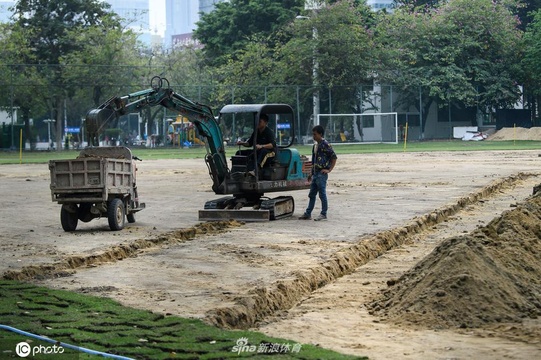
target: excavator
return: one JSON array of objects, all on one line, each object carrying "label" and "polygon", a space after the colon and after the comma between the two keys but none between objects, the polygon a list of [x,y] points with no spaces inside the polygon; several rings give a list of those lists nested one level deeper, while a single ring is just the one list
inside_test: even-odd
[{"label": "excavator", "polygon": [[[98,136],[107,123],[123,115],[139,111],[146,107],[162,106],[187,118],[193,123],[205,144],[206,152],[205,160],[212,183],[212,189],[216,195],[227,195],[206,202],[203,209],[199,210],[199,221],[212,221],[233,219],[243,221],[265,221],[281,219],[293,215],[295,207],[293,196],[282,195],[274,198],[265,197],[265,193],[284,192],[310,188],[311,159],[300,155],[299,151],[291,147],[295,137],[295,122],[292,108],[286,104],[235,104],[223,106],[216,118],[209,106],[197,103],[175,92],[171,87],[167,79],[155,75],[151,80],[150,88],[123,96],[114,96],[95,109],[89,111],[85,120],[86,130],[90,142],[95,146],[98,142]],[[268,127],[275,131],[277,147],[263,167],[255,166],[255,174],[248,173],[247,168],[250,161],[257,165],[256,140],[253,148],[243,149],[239,147],[231,158],[231,167],[226,159],[226,148],[235,149],[236,142],[251,135],[257,127],[261,114],[266,114],[269,119]]]}]

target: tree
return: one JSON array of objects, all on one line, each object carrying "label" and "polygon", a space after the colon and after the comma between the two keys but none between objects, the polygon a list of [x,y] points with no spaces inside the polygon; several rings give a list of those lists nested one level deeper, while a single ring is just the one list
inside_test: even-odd
[{"label": "tree", "polygon": [[[322,9],[305,21],[295,21],[294,26],[294,37],[284,45],[279,54],[287,60],[283,64],[282,73],[290,77],[290,71],[297,71],[304,68],[302,77],[305,81],[312,78],[314,62],[318,65],[316,82],[331,87],[337,85],[348,85],[362,83],[370,79],[372,66],[375,61],[375,45],[373,41],[371,28],[374,21],[373,14],[365,4],[356,5],[351,1],[341,1]],[[300,63],[290,63],[296,59],[300,59]],[[287,68],[292,68],[288,72]]]},{"label": "tree", "polygon": [[31,57],[24,59],[24,63],[34,61],[41,66],[36,68],[42,77],[46,78],[50,86],[40,95],[44,98],[50,97],[51,111],[56,119],[57,147],[58,151],[63,147],[59,136],[62,132],[62,110],[66,96],[73,91],[72,84],[65,84],[63,73],[64,69],[61,65],[61,58],[82,48],[82,43],[71,41],[70,30],[76,29],[83,31],[92,26],[101,25],[110,6],[106,3],[95,0],[20,0],[15,4],[13,17],[14,23],[24,34],[30,51]]},{"label": "tree", "polygon": [[533,15],[533,20],[528,27],[524,35],[524,56],[521,62],[521,67],[523,71],[522,76],[522,81],[523,81],[528,94],[533,98],[530,100],[534,105],[533,107],[534,111],[533,117],[538,117],[538,108],[541,98],[541,10],[537,10]]},{"label": "tree", "polygon": [[528,26],[534,19],[535,13],[541,9],[541,0],[530,0],[528,1],[524,1],[520,3],[516,11],[517,15],[520,20],[520,24],[519,28],[522,30],[526,30]]},{"label": "tree", "polygon": [[[309,14],[309,18],[295,21],[290,29],[291,35],[285,37],[287,41],[276,53],[278,64],[275,71],[278,82],[288,84],[311,84],[307,91],[311,93],[331,88],[334,94],[332,107],[334,112],[360,112],[363,87],[358,85],[367,84],[372,84],[375,64],[379,58],[379,49],[374,41],[373,28],[375,21],[375,15],[364,2],[360,3],[353,1],[341,1],[330,5],[314,13]],[[313,98],[304,105],[312,110]]]},{"label": "tree", "polygon": [[[264,87],[267,101],[291,103],[296,96],[294,85],[302,85],[304,105],[312,113],[312,95],[314,91],[332,87],[338,98],[346,99],[341,102],[334,101],[333,109],[348,112],[359,108],[360,94],[356,85],[371,82],[374,64],[378,57],[378,48],[374,42],[371,28],[374,22],[374,15],[364,2],[348,1],[340,1],[328,6],[314,14],[293,20],[280,31],[270,36],[254,35],[244,48],[227,57],[227,61],[220,67],[217,73],[220,77],[221,83],[228,86],[221,94],[223,100],[230,95],[229,89],[239,85],[245,86],[235,90],[235,101],[245,102],[264,101],[254,89],[261,94]],[[347,88],[339,85],[352,85]]]},{"label": "tree", "polygon": [[301,11],[304,5],[304,0],[233,0],[217,3],[214,11],[202,15],[193,35],[205,46],[204,50],[209,63],[215,65],[222,65],[227,61],[228,55],[235,57],[236,52],[245,48],[252,38],[257,35],[267,36],[278,31],[286,24],[293,20]]},{"label": "tree", "polygon": [[[387,16],[378,26],[378,39],[386,47],[387,53],[378,72],[382,80],[398,86],[403,96],[401,101],[407,106],[415,106],[423,115],[423,133],[429,108],[434,101],[441,107],[453,103],[468,106],[478,105],[480,109],[489,109],[508,106],[517,101],[520,93],[516,82],[517,74],[516,58],[520,56],[521,33],[517,28],[518,22],[509,9],[514,2],[497,3],[490,0],[452,0],[433,9],[411,12],[399,9],[392,15]],[[420,109],[419,96],[420,91],[423,99],[422,109]]]},{"label": "tree", "polygon": [[210,89],[213,85],[215,81],[214,79],[215,69],[206,65],[205,58],[202,50],[194,46],[188,46],[175,48],[158,58],[159,63],[164,69],[166,78],[173,84],[178,84],[182,93],[189,98],[207,104],[212,100],[212,91]]},{"label": "tree", "polygon": [[228,56],[228,61],[216,70],[216,75],[220,80],[220,85],[217,90],[217,99],[222,102],[229,102],[231,97],[231,92],[234,88],[235,101],[241,103],[256,103],[264,101],[258,98],[257,94],[263,92],[258,90],[268,85],[271,86],[276,84],[273,72],[276,68],[275,49],[269,43],[267,38],[254,36],[244,49],[237,51],[235,58]]},{"label": "tree", "polygon": [[28,34],[15,24],[0,24],[0,47],[2,50],[0,53],[0,67],[0,104],[8,108],[14,107],[18,109],[19,118],[23,121],[25,137],[32,145],[34,139],[31,133],[30,120],[31,117],[41,113],[45,107],[45,103],[37,98],[35,89],[43,86],[43,80],[37,72],[35,67],[31,65],[25,64],[25,61],[33,62],[33,54],[31,53],[26,34]]},{"label": "tree", "polygon": [[438,0],[395,0],[394,3],[395,8],[402,7],[416,8],[420,7],[431,8],[436,6],[442,1]]},{"label": "tree", "polygon": [[[533,19],[533,13],[541,8],[541,0],[530,0],[528,1],[522,1],[509,4],[508,2],[504,1],[502,3],[507,6],[512,13],[517,15],[520,20],[519,28],[524,31]],[[413,9],[417,8],[418,11],[420,7],[429,8],[433,8],[446,2],[441,0],[394,0],[395,7],[399,7],[404,6]]]},{"label": "tree", "polygon": [[[101,24],[86,26],[75,26],[66,32],[65,40],[80,46],[61,56],[58,61],[70,70],[62,73],[64,82],[73,86],[83,85],[83,88],[91,87],[90,97],[94,106],[101,105],[104,96],[110,96],[112,91],[118,91],[127,84],[131,84],[139,74],[134,73],[136,68],[145,66],[137,50],[141,48],[135,33],[127,27],[122,25],[116,14],[105,14],[101,20]],[[85,96],[89,93],[85,91]]]}]

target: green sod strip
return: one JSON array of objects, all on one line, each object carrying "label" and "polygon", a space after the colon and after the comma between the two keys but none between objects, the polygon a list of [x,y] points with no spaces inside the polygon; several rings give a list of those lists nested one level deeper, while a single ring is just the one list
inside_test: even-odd
[{"label": "green sod strip", "polygon": [[[197,359],[258,358],[272,356],[279,359],[361,359],[357,357],[344,355],[311,345],[301,344],[291,340],[272,338],[260,333],[248,331],[229,331],[210,326],[198,320],[163,315],[122,306],[113,300],[70,292],[34,286],[30,284],[13,281],[0,280],[0,324],[13,327],[30,333],[47,337],[68,344],[102,352],[140,359]],[[104,358],[65,348],[60,356],[53,353],[53,344],[35,339],[13,332],[0,329],[0,359],[19,358],[15,351],[18,343],[29,340],[33,351],[50,351],[49,354],[38,353],[31,359],[104,359]]]}]

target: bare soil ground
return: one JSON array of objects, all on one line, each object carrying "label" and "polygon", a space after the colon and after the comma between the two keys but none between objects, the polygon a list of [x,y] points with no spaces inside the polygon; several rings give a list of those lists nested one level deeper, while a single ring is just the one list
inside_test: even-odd
[{"label": "bare soil ground", "polygon": [[539,151],[457,152],[341,155],[329,181],[329,220],[325,222],[297,221],[307,203],[306,191],[292,192],[297,206],[296,217],[268,223],[199,223],[196,212],[213,196],[204,160],[156,160],[139,163],[138,180],[140,196],[148,208],[137,214],[137,222],[118,232],[109,232],[106,218],[79,225],[77,232],[65,233],[59,223],[60,206],[50,200],[48,165],[13,165],[0,167],[0,185],[2,230],[0,234],[0,272],[6,278],[30,281],[52,287],[111,297],[127,305],[175,315],[200,318],[223,327],[257,329],[268,334],[323,346],[345,353],[368,356],[375,359],[452,359],[541,359],[541,271],[539,263],[541,252],[541,204],[531,196],[532,188],[541,182]]}]

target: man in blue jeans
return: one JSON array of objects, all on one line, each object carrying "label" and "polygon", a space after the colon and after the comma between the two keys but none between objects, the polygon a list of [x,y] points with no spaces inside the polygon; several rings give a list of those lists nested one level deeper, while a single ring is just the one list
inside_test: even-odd
[{"label": "man in blue jeans", "polygon": [[316,200],[316,196],[319,192],[322,207],[320,215],[313,220],[317,221],[326,220],[327,216],[328,204],[326,192],[326,187],[328,178],[328,174],[332,171],[337,161],[337,157],[332,147],[324,138],[324,129],[321,125],[317,125],[312,129],[314,144],[312,151],[312,176],[309,196],[309,204],[303,215],[298,220],[311,220],[311,214],[314,208]]}]

